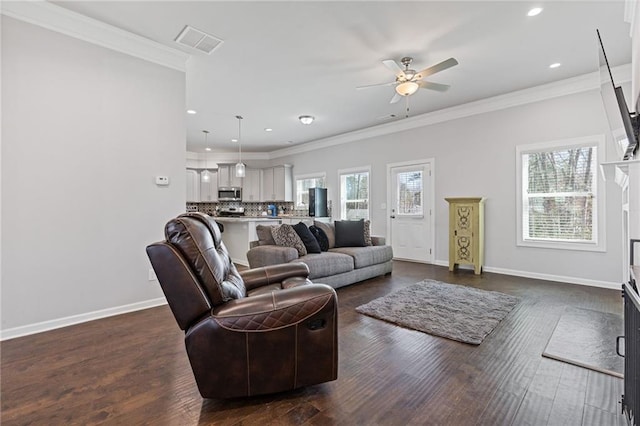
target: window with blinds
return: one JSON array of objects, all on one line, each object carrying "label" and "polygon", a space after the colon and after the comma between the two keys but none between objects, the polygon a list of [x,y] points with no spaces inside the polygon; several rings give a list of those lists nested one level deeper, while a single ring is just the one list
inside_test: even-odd
[{"label": "window with blinds", "polygon": [[340,188],[341,210],[341,219],[346,220],[350,220],[369,219],[369,171],[355,171],[347,173],[340,173]]},{"label": "window with blinds", "polygon": [[596,195],[597,145],[558,148],[522,153],[522,240],[559,241],[585,243],[595,243],[597,236],[596,227],[597,208]]},{"label": "window with blinds", "polygon": [[396,193],[398,198],[397,203],[398,208],[396,214],[406,216],[423,216],[423,173],[420,169],[415,171],[401,172],[397,173],[397,184]]}]

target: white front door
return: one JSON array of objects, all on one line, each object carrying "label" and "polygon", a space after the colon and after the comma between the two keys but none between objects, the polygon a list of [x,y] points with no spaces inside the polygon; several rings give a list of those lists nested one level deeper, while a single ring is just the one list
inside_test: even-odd
[{"label": "white front door", "polygon": [[432,262],[433,258],[431,219],[432,201],[431,186],[431,163],[425,163],[391,166],[389,175],[390,185],[390,239],[394,254],[394,258],[399,259],[420,262]]}]

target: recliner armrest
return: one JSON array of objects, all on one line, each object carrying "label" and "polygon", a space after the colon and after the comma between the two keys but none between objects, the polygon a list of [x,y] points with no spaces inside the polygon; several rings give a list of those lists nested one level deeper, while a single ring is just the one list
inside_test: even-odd
[{"label": "recliner armrest", "polygon": [[243,280],[247,291],[266,285],[277,283],[281,283],[289,278],[298,277],[304,279],[308,278],[309,274],[309,269],[307,265],[301,262],[287,263],[272,265],[241,271],[239,273]]},{"label": "recliner armrest", "polygon": [[302,321],[320,311],[329,303],[335,303],[337,299],[335,290],[326,284],[318,284],[291,288],[251,297],[233,300],[212,309],[212,318],[224,328],[237,331],[262,330],[285,327]]}]

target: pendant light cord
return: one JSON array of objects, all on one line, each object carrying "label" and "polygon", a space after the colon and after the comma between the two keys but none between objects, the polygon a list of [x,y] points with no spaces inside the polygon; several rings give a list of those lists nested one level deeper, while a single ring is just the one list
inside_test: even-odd
[{"label": "pendant light cord", "polygon": [[241,147],[242,143],[241,138],[241,121],[243,118],[242,116],[238,115],[236,117],[238,120],[238,133],[239,153],[239,163],[242,163],[241,156]]}]

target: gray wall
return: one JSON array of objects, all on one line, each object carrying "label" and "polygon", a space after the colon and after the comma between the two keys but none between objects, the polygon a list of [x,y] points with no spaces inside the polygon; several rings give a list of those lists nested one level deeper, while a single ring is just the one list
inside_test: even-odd
[{"label": "gray wall", "polygon": [[372,233],[387,235],[387,211],[380,206],[387,201],[387,164],[417,159],[435,158],[435,212],[436,216],[435,261],[444,265],[448,259],[448,206],[444,198],[456,196],[486,196],[486,222],[485,261],[486,269],[511,274],[572,281],[585,284],[612,285],[622,281],[620,205],[620,189],[613,183],[606,183],[606,246],[607,252],[588,252],[520,247],[516,247],[516,173],[515,150],[516,145],[580,137],[606,133],[607,125],[599,92],[593,90],[585,92],[448,121],[308,152],[278,157],[272,163],[283,162],[293,164],[295,174],[304,174],[326,170],[329,196],[335,207],[339,202],[338,170],[369,164],[372,169],[371,195],[372,215]]},{"label": "gray wall", "polygon": [[[163,226],[167,219],[184,211],[185,187],[185,74],[7,17],[2,17],[2,209],[1,328],[3,332],[35,324],[55,326],[57,320],[96,312],[139,307],[154,301],[162,303],[162,294],[157,282],[148,282],[149,263],[144,252],[146,244],[161,239]],[[168,187],[157,187],[154,182],[155,175],[168,175],[172,181]]]}]

